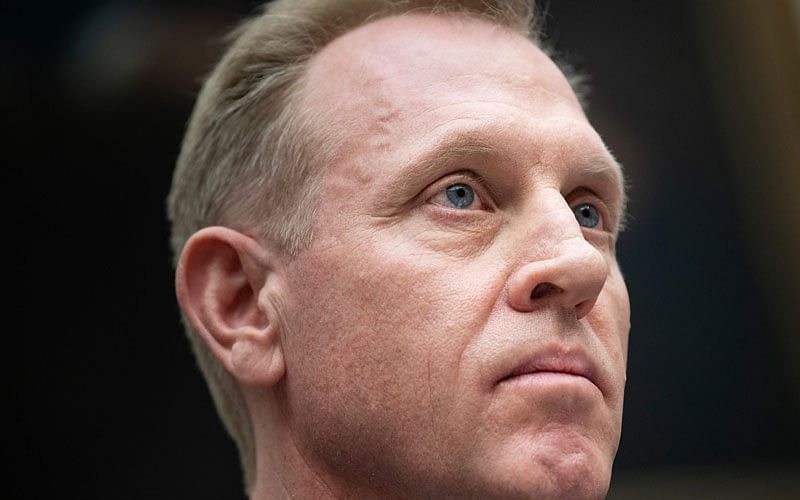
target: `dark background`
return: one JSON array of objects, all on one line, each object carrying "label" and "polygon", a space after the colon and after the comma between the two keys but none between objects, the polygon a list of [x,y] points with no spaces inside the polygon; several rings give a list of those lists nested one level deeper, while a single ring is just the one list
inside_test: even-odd
[{"label": "dark background", "polygon": [[[164,205],[183,131],[201,78],[219,54],[219,36],[258,4],[249,1],[73,2],[7,2],[2,6],[0,103],[9,223],[5,229],[11,289],[8,361],[12,480],[6,498],[242,498],[240,474],[234,445],[224,432],[182,332],[174,295]],[[749,474],[758,482],[795,487],[800,455],[800,388],[796,366],[798,328],[795,245],[800,212],[790,194],[800,188],[797,175],[785,177],[769,191],[752,181],[780,169],[774,158],[755,164],[742,158],[758,158],[760,144],[741,146],[742,128],[730,127],[733,115],[745,123],[753,107],[739,111],[735,94],[719,97],[748,61],[735,59],[735,44],[708,27],[715,1],[700,9],[690,1],[551,1],[546,29],[548,40],[593,78],[590,117],[629,175],[632,219],[617,249],[632,299],[632,326],[623,436],[611,492],[623,498],[628,480],[653,477],[665,484],[690,477],[713,484]],[[726,57],[734,57],[729,67],[714,65]]]}]

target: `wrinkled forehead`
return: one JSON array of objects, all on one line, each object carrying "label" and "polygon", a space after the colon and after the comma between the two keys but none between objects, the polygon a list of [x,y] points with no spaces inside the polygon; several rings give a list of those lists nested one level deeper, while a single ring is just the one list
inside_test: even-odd
[{"label": "wrinkled forehead", "polygon": [[[378,106],[395,113],[419,113],[440,105],[444,94],[452,101],[473,99],[484,94],[494,99],[518,100],[521,92],[526,92],[542,103],[541,112],[551,114],[555,111],[582,116],[582,110],[566,79],[553,62],[537,47],[523,36],[506,28],[481,19],[436,15],[410,14],[381,19],[360,27],[334,40],[312,59],[306,79],[305,100],[307,105],[340,119],[355,112],[369,112]],[[491,88],[503,89],[507,92],[490,92]]]}]

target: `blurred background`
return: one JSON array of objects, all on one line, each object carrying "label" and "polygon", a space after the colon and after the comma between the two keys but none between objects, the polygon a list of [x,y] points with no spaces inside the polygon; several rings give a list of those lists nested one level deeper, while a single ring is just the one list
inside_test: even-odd
[{"label": "blurred background", "polygon": [[[243,498],[236,448],[221,426],[182,331],[173,291],[164,203],[185,124],[200,82],[221,52],[220,36],[258,5],[251,1],[158,1],[4,2],[2,6],[0,102],[7,198],[11,312],[6,356],[9,378],[10,453],[14,464],[6,498]],[[574,64],[591,75],[590,118],[625,168],[631,184],[631,221],[617,248],[632,298],[632,332],[622,440],[609,499],[689,499],[800,498],[800,123],[800,2],[795,0],[605,1],[551,0],[548,6],[547,39]]]}]

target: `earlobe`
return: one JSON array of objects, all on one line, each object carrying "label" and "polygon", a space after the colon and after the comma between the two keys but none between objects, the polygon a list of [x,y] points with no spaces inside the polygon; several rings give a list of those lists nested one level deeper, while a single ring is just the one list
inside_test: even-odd
[{"label": "earlobe", "polygon": [[285,370],[283,355],[280,348],[264,349],[262,342],[243,340],[233,344],[231,352],[231,366],[230,370],[242,384],[249,386],[273,386],[283,377]]},{"label": "earlobe", "polygon": [[209,227],[195,233],[187,242],[181,254],[176,273],[176,291],[182,311],[193,328],[228,371],[243,384],[254,386],[274,385],[282,378],[285,371],[280,341],[281,326],[278,312],[264,299],[280,293],[277,275],[280,269],[278,256],[251,237],[225,227]]}]

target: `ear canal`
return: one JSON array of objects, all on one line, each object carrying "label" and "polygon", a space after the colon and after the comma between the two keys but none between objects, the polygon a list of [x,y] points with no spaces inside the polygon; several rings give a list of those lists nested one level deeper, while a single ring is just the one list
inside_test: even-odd
[{"label": "ear canal", "polygon": [[232,309],[230,313],[230,318],[232,326],[239,325],[250,325],[259,329],[267,327],[269,322],[266,316],[259,306],[257,292],[253,290],[249,283],[241,288],[232,299],[230,306]]}]

